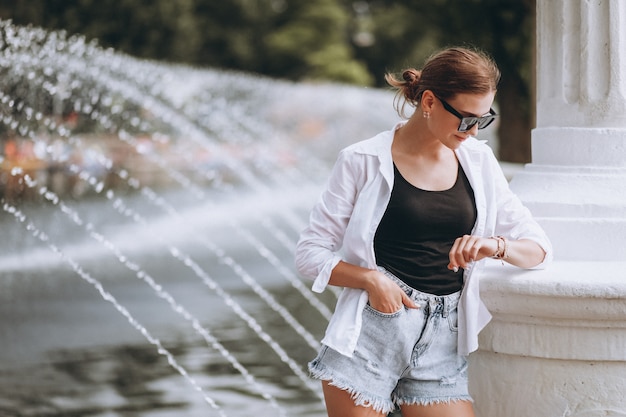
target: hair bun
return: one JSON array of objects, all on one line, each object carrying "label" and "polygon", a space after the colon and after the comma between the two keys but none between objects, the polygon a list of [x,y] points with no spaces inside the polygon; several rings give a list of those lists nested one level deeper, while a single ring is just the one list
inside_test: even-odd
[{"label": "hair bun", "polygon": [[405,81],[410,85],[414,85],[418,83],[420,79],[421,75],[421,71],[414,69],[408,69],[403,72],[402,76]]}]

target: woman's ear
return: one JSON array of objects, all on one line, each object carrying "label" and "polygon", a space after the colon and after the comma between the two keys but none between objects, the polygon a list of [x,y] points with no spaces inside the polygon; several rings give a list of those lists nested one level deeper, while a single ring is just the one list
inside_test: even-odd
[{"label": "woman's ear", "polygon": [[431,112],[432,109],[436,98],[434,94],[431,90],[425,90],[422,94],[422,96],[420,102],[421,110],[424,112]]}]

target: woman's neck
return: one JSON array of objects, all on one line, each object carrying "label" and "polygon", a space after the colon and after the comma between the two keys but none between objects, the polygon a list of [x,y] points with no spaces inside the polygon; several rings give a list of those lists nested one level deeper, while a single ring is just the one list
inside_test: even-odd
[{"label": "woman's neck", "polygon": [[407,157],[412,157],[434,161],[449,158],[454,152],[444,145],[428,128],[425,119],[412,117],[400,128],[395,133],[392,149],[394,153],[401,154]]}]

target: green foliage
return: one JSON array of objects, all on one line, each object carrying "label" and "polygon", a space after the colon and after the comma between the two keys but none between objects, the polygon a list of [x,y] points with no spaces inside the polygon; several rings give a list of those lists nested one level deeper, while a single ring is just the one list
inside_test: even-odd
[{"label": "green foliage", "polygon": [[344,6],[334,0],[228,0],[224,1],[190,0],[15,0],[12,6],[0,4],[1,17],[13,19],[16,24],[31,24],[53,29],[62,29],[71,34],[83,34],[89,39],[97,39],[100,44],[138,57],[179,62],[212,67],[233,68],[278,77],[294,79],[322,79],[368,85],[373,81],[366,65],[355,58],[348,31],[350,16]]},{"label": "green foliage", "polygon": [[501,143],[499,156],[505,161],[526,162],[530,160],[530,132],[532,120],[532,66],[535,0],[406,0],[402,1],[380,0],[343,1],[355,5],[355,30],[364,27],[372,35],[373,43],[362,47],[355,43],[356,56],[368,63],[368,67],[380,87],[386,71],[398,71],[407,67],[420,67],[429,54],[442,46],[459,45],[470,45],[479,47],[492,54],[502,72],[502,79],[497,98],[501,115],[499,133],[506,141]]},{"label": "green foliage", "polygon": [[17,24],[32,24],[84,35],[90,39],[98,39],[99,43],[139,57],[258,72],[270,76],[294,79],[326,79],[351,83],[384,85],[383,75],[388,71],[398,71],[409,66],[419,66],[430,53],[440,45],[470,43],[483,47],[495,54],[500,65],[517,72],[526,85],[530,81],[529,60],[529,0],[402,0],[222,0],[0,0],[0,13],[3,18],[12,18]]},{"label": "green foliage", "polygon": [[506,133],[507,141],[501,148],[505,160],[523,162],[530,159],[530,134],[532,106],[532,44],[535,0],[215,0],[0,0],[0,17],[13,19],[16,24],[31,24],[85,35],[89,40],[95,38],[104,46],[139,57],[254,72],[269,76],[295,80],[312,79],[384,87],[384,73],[420,66],[433,51],[445,45],[475,45],[491,52],[504,74],[498,95],[502,137]]},{"label": "green foliage", "polygon": [[197,50],[201,35],[196,27],[193,7],[195,0],[180,0],[174,1],[154,0],[3,0],[15,2],[14,6],[2,5],[0,9],[3,18],[12,18],[16,24],[31,24],[51,29],[64,30],[71,34],[83,34],[89,39],[98,39],[101,44],[139,57],[168,60],[183,61]]},{"label": "green foliage", "polygon": [[320,79],[367,85],[371,84],[371,78],[365,65],[354,60],[347,32],[349,17],[345,10],[334,0],[301,0],[289,2],[288,16],[284,16],[275,29],[265,37],[265,47],[269,58],[268,66],[273,71],[286,74],[290,77]]},{"label": "green foliage", "polygon": [[353,33],[353,42],[358,58],[367,63],[369,71],[373,74],[377,87],[385,86],[384,75],[388,72],[397,72],[410,67],[419,67],[425,59],[437,46],[434,32],[432,27],[418,10],[402,2],[360,1],[355,9]]}]

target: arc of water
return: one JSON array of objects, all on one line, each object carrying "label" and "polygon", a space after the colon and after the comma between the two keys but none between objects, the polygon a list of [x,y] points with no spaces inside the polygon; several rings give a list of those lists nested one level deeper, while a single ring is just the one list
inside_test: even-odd
[{"label": "arc of water", "polygon": [[139,267],[139,265],[132,263],[113,243],[108,240],[101,234],[97,232],[92,224],[87,224],[86,227],[92,237],[101,243],[106,247],[117,257],[118,261],[132,271],[136,273],[137,278],[147,283],[155,292],[158,296],[166,301],[175,312],[179,314],[187,321],[191,323],[193,328],[204,338],[208,345],[212,347],[220,353],[244,378],[252,387],[278,411],[279,415],[284,416],[286,412],[276,401],[274,397],[260,386],[252,374],[221,344],[199,320],[184,307],[176,301],[172,295],[165,290],[161,285],[157,284],[153,277]]},{"label": "arc of water", "polygon": [[[204,199],[205,195],[203,191],[182,174],[170,167],[167,162],[157,156],[149,156],[149,158],[168,174],[172,178],[187,189],[191,191],[194,195],[200,199]],[[298,280],[288,277],[288,279],[296,289],[306,295],[306,300],[314,300],[315,306],[322,314],[325,318],[329,319],[329,313],[326,308],[313,297],[310,291],[304,290],[302,285],[300,285]],[[130,145],[136,148],[138,145],[133,136],[128,134],[124,131],[119,131],[119,138]],[[248,173],[244,177],[248,183],[254,182],[257,187],[260,183],[253,176]],[[266,220],[263,225],[274,232],[279,229],[272,224],[270,220]],[[279,241],[283,243],[286,247],[290,245],[284,239],[279,236]],[[127,94],[128,89],[118,88]],[[244,174],[240,170],[236,170],[240,175]],[[215,151],[214,146],[209,149]],[[204,146],[206,146],[206,141],[203,141]],[[294,222],[291,223],[296,227]],[[191,136],[195,137],[195,133]]]},{"label": "arc of water", "polygon": [[[79,264],[69,257],[56,246],[49,242],[48,236],[34,225],[32,222],[27,222],[25,228],[30,231],[32,235],[44,243],[64,261],[84,280],[96,288],[104,300],[112,304],[129,322],[138,331],[152,344],[157,347],[157,352],[165,357],[170,365],[197,391],[201,394],[205,402],[211,406],[222,417],[227,417],[222,408],[208,395],[191,375],[177,362],[175,358],[162,344],[159,339],[151,335],[149,331],[135,319],[129,311],[118,302],[114,296],[105,289],[101,282],[83,270]],[[23,224],[28,220],[26,216],[19,209],[5,202],[2,207],[4,211],[14,216],[17,221]]]},{"label": "arc of water", "polygon": [[[203,240],[205,246],[221,259],[223,259],[225,264],[232,268],[244,281],[248,285],[274,310],[279,313],[294,330],[303,337],[308,344],[315,350],[319,349],[319,342],[282,306],[265,290],[239,265],[235,262],[233,258],[227,256],[223,251],[207,240]],[[124,208],[121,200],[116,200],[115,206],[117,211],[127,216],[146,225],[148,223],[131,210]],[[192,268],[201,277],[206,275],[197,264],[185,255],[181,260],[185,265]],[[307,297],[305,293],[305,298],[320,310],[325,317],[330,317],[330,311],[324,312],[322,303],[315,304],[316,297]],[[96,186],[100,189],[102,184],[97,182],[97,180],[86,173],[81,177],[91,185]],[[47,190],[47,198],[57,202],[58,198]],[[178,258],[179,251],[175,248],[170,248],[171,253]],[[176,213],[176,218],[181,219],[181,217],[174,209],[170,207],[167,212]],[[298,373],[300,378],[308,382],[308,379],[299,371]],[[68,214],[70,213],[65,205],[62,205],[62,210]],[[290,368],[295,369],[295,363],[290,363]],[[112,199],[112,191],[107,193],[109,198]],[[282,353],[278,352],[280,357],[285,357]],[[264,256],[269,256],[267,251]]]},{"label": "arc of water", "polygon": [[[305,339],[312,348],[318,350],[319,344],[313,336],[303,327],[298,322],[285,307],[282,306],[274,297],[261,287],[251,275],[245,271],[245,269],[224,251],[211,242],[205,240],[206,246],[213,253],[220,258],[222,262],[228,266],[265,301],[268,306],[281,315],[286,322],[291,325],[296,332]],[[195,272],[197,276],[205,282],[209,280],[213,282],[202,268],[189,256],[176,247],[170,244],[160,236],[152,232],[150,232],[157,240],[167,247],[173,256]],[[121,214],[145,226],[149,226],[147,220],[134,210],[126,206],[122,200],[114,197],[114,193],[110,190],[107,193],[107,197],[113,199],[113,207]],[[209,286],[213,289],[213,284]]]},{"label": "arc of water", "polygon": [[[170,109],[174,108],[178,124],[184,115],[187,124],[190,120],[194,120],[193,125],[202,127],[207,133],[217,130],[224,132],[231,132],[234,125],[238,127],[238,143],[242,141],[241,134],[245,136],[244,143],[254,143],[258,137],[276,137],[282,135],[265,123],[260,123],[256,119],[253,125],[247,116],[246,109],[237,108],[233,102],[225,100],[211,100],[220,104],[204,111],[204,115],[210,115],[210,117],[202,117],[197,114],[191,114],[186,106],[174,105],[169,98],[164,95],[163,91],[159,91],[158,85],[169,85],[172,80],[171,71],[166,75],[162,75],[162,70],[151,62],[138,61],[121,54],[103,57],[102,54],[93,54],[94,62],[103,64],[98,66],[107,70],[113,77],[123,80],[131,79],[133,85],[139,85],[150,90],[151,96],[158,97],[163,105]],[[245,182],[256,186],[265,186],[247,171]],[[239,84],[249,84],[253,81],[252,77],[243,73],[237,73],[236,78],[245,80]],[[310,183],[310,177],[303,175],[298,170],[297,184]],[[130,73],[125,69],[132,65],[140,66],[142,70]],[[180,68],[179,71],[187,70],[181,76],[188,80],[188,72],[193,70]],[[279,83],[275,80],[272,84],[272,90],[276,89]],[[230,117],[213,117],[227,112]],[[255,91],[260,90],[258,81],[254,86]],[[206,103],[192,107],[196,109],[204,107]],[[280,181],[284,182],[285,178],[281,171]],[[315,155],[310,155],[308,159],[315,159]]]},{"label": "arc of water", "polygon": [[[177,126],[185,132],[188,139],[200,145],[205,149],[221,156],[221,160],[238,176],[247,184],[254,189],[267,189],[267,185],[262,182],[245,167],[235,164],[232,158],[223,152],[210,141],[206,133],[199,131],[195,124],[188,120],[189,116],[185,117],[178,111],[171,111],[171,105],[165,105],[165,99],[161,98],[160,102],[155,100],[141,101],[145,106],[170,124]],[[124,95],[128,100],[137,101],[136,97],[141,94],[133,85],[129,85],[127,81],[127,71],[114,77],[109,76],[106,81],[108,86],[115,87],[116,91]],[[107,69],[121,67],[128,63],[128,59],[120,55],[108,56],[106,64],[97,67]],[[298,217],[285,213],[286,219],[296,230],[300,230],[304,226]],[[240,123],[246,118],[234,117],[227,118],[229,123]],[[182,184],[190,184],[190,182],[179,176],[171,173],[175,177],[179,179]],[[192,165],[188,168],[202,175],[202,171]],[[158,163],[161,168],[167,169],[167,163],[163,164],[158,161],[153,161]],[[135,76],[134,82],[140,85],[141,78]],[[275,230],[273,225],[269,224],[268,230]],[[198,198],[203,198],[202,193],[197,193]],[[300,180],[307,180],[305,176],[301,176]],[[100,55],[95,53],[96,61]],[[152,82],[153,86],[159,84]]]},{"label": "arc of water", "polygon": [[[309,296],[309,289],[303,285],[301,281],[289,270],[282,263],[273,252],[268,249],[261,241],[256,238],[250,233],[242,228],[238,225],[233,224],[232,227],[234,227],[237,232],[252,245],[258,248],[260,254],[284,277],[316,308],[326,320],[330,320],[332,314],[326,305],[321,302],[315,297]],[[320,344],[316,343],[318,349]]]},{"label": "arc of water", "polygon": [[[225,259],[227,265],[231,266],[238,275],[263,299],[289,323],[297,332],[303,336],[309,345],[315,349],[319,348],[319,343],[297,322],[285,308],[281,306],[270,294],[257,284],[254,279],[230,258],[227,257],[216,248],[215,245],[207,245],[211,250],[219,256]],[[328,318],[331,314],[327,311],[321,310],[322,314]],[[322,304],[318,302],[316,306],[319,309]],[[183,182],[183,185],[188,187],[191,185]],[[313,297],[305,297],[309,300],[313,300]],[[295,287],[301,291],[302,287]],[[122,133],[121,137],[126,137]],[[165,167],[167,165],[161,164]],[[294,279],[292,283],[296,282]],[[93,185],[93,182],[89,182]]]},{"label": "arc of water", "polygon": [[[114,87],[117,92],[128,98],[134,98],[137,94],[132,92],[135,88],[122,80],[128,79],[128,71],[118,74],[116,78],[106,75],[100,68],[107,70],[124,65],[129,59],[119,54],[111,54],[101,50],[93,42],[87,45],[81,37],[74,37],[68,41],[62,33],[48,33],[42,30],[30,30],[27,36],[15,36],[15,32],[25,32],[23,28],[14,28],[9,23],[5,36],[7,43],[14,45],[13,58],[23,51],[34,45],[39,46],[37,59],[41,60],[53,56],[48,50],[53,49],[54,54],[64,54],[68,59],[63,61],[63,71],[73,71],[78,74],[89,74],[96,79],[104,76],[107,85]],[[148,100],[145,104],[148,108],[173,125],[184,126],[184,133],[195,133],[189,136],[194,141],[201,143],[208,149],[212,151],[220,150],[210,143],[204,134],[196,135],[198,129],[192,124],[180,116],[178,112],[174,112],[153,100]],[[258,186],[264,186],[244,167],[236,166],[234,171],[243,178],[246,183]],[[88,62],[96,62],[100,60],[106,60],[107,65],[97,66],[90,66]],[[50,72],[48,66],[57,64],[55,60],[46,61],[46,72]],[[226,155],[222,155],[228,164],[232,164],[232,160]],[[137,84],[140,78],[134,76],[134,80]],[[71,58],[79,56],[78,62]],[[59,47],[55,42],[61,43],[63,47]],[[33,56],[25,55],[28,60]],[[154,91],[154,83],[150,91]],[[93,117],[102,116],[93,114]],[[49,43],[50,47],[44,47]],[[115,62],[119,62],[116,67]]]},{"label": "arc of water", "polygon": [[[179,128],[185,133],[185,137],[210,152],[220,156],[220,160],[246,184],[256,190],[268,190],[268,185],[262,182],[246,167],[236,163],[231,156],[226,153],[210,140],[205,132],[201,131],[185,117],[178,113],[173,111],[162,103],[154,100],[150,100],[143,103],[147,109],[159,115],[170,124]],[[182,185],[193,188],[196,197],[203,199],[204,195],[192,186],[192,182],[182,174],[177,173],[169,167],[167,162],[157,155],[146,155],[167,172]],[[114,78],[108,77],[107,84],[129,100],[136,101],[137,91],[133,95],[134,88],[126,83]],[[283,211],[284,219],[296,230],[301,230],[303,226],[301,219],[286,210]],[[121,132],[120,138],[127,141],[136,147],[136,143],[131,135]],[[189,169],[202,175],[204,173],[191,163]]]},{"label": "arc of water", "polygon": [[[227,220],[228,224],[239,234],[253,247],[258,251],[260,255],[279,271],[304,298],[307,302],[317,309],[326,320],[330,320],[332,313],[325,304],[312,294],[311,290],[302,283],[278,258],[274,253],[270,250],[258,239],[235,222]],[[158,197],[156,193],[148,187],[141,187],[142,193],[148,196],[149,199],[155,199],[153,203],[175,218],[180,226],[186,229],[189,227],[178,211],[164,200]],[[216,255],[223,258],[227,255],[213,243],[201,236],[195,236],[206,248]],[[253,279],[243,270],[244,279],[257,289]],[[309,345],[315,349],[319,349],[319,343],[307,337]],[[234,260],[228,260],[229,264],[235,265]]]},{"label": "arc of water", "polygon": [[[279,303],[265,290],[233,259],[211,242],[203,240],[206,246],[227,265],[231,267],[270,307],[281,315],[287,323],[291,325],[297,333],[301,335],[309,345],[316,350],[320,347],[319,342]],[[201,267],[187,255],[174,246],[170,245],[159,236],[155,235],[157,239],[167,246],[174,257],[190,268],[211,288],[227,301],[227,305],[234,301],[215,281],[211,279]],[[309,388],[319,395],[319,388],[310,386],[310,380],[306,374],[302,373],[299,367],[269,335],[263,331],[259,336],[271,346],[279,356]],[[114,207],[119,213],[147,226],[147,221],[133,210],[125,206],[122,200],[115,198]],[[258,323],[237,305],[232,306],[238,314],[243,314],[242,318],[254,329],[263,330]],[[182,219],[175,209],[171,207],[167,210],[175,215],[177,219]],[[108,191],[107,198],[113,198],[113,191]],[[183,221],[182,225],[187,226]]]},{"label": "arc of water", "polygon": [[[253,238],[250,233],[245,232],[246,240],[250,241],[255,240],[254,247],[258,248],[260,254],[276,267],[287,280],[312,303],[317,310],[328,320],[332,314],[327,307],[314,297],[309,289],[304,287],[300,280],[293,278],[291,273],[285,271],[284,266],[280,264],[276,257],[259,243],[258,239]],[[270,219],[264,219],[260,222],[266,229],[271,231],[277,238],[280,243],[289,250],[293,252],[293,242],[284,236],[276,233],[280,230]],[[254,188],[265,188],[268,186],[262,183],[246,169],[237,169],[237,174],[249,185]],[[299,219],[287,213],[287,218],[295,230],[300,230],[305,226]],[[163,169],[173,174],[173,178],[180,178],[176,173],[172,173],[168,165],[157,156],[153,160]],[[240,124],[248,118],[230,117],[227,122]],[[117,63],[117,67],[124,65],[125,60],[123,56],[118,56],[116,61],[122,61]],[[338,296],[339,289],[332,288],[331,292]],[[135,77],[135,82],[143,81],[145,78]],[[302,177],[298,180],[306,182],[307,177]],[[199,198],[203,198],[202,192],[196,193]],[[189,184],[189,181],[178,181],[183,184]],[[107,68],[115,67],[116,65],[103,66]],[[199,142],[206,147],[206,141]],[[214,151],[214,146],[211,145],[209,150]],[[245,126],[247,131],[252,129],[248,126]],[[177,112],[178,121],[180,122],[180,116]],[[150,83],[153,85],[158,85],[158,83]],[[132,136],[127,136],[130,141]],[[192,164],[191,169],[196,169]],[[206,126],[207,129],[214,126]],[[258,130],[259,126],[253,127]],[[241,233],[240,227],[237,232]],[[197,136],[193,135],[190,137],[194,138]],[[185,124],[190,123],[185,120]],[[192,116],[187,115],[188,118]]]},{"label": "arc of water", "polygon": [[[167,172],[169,176],[184,186],[200,199],[204,198],[204,193],[187,178],[183,175],[176,171],[171,169],[165,161],[161,158],[150,158],[155,162],[163,169]],[[185,126],[192,131],[190,137],[195,138],[199,136],[197,130],[192,127],[188,121],[182,120],[174,114],[173,116],[166,108],[165,112],[157,103],[148,102],[147,107],[153,110],[157,110],[159,114],[167,113],[170,118],[174,117],[176,122]],[[256,187],[263,186],[258,180],[245,169],[234,169],[244,180],[247,184],[252,184]],[[132,98],[133,96],[128,85],[125,84],[115,89],[119,92],[123,92],[128,99]],[[132,135],[128,135],[121,131],[119,137],[123,140],[136,147],[137,143],[133,143]],[[217,147],[210,145],[204,136],[199,135],[204,139],[200,140],[201,144],[214,153]],[[107,85],[115,86],[120,82],[109,77]],[[263,223],[267,229],[278,230],[278,228],[274,228],[269,220]],[[298,291],[303,292],[302,286],[295,283],[295,287]],[[309,291],[306,298],[309,300],[315,299]],[[322,310],[321,313],[328,318],[328,312]],[[229,156],[225,160],[233,167]],[[303,225],[299,224],[296,226],[292,220],[293,227],[299,227]],[[288,279],[293,285],[297,280]],[[278,239],[286,245],[285,239]],[[316,302],[318,310],[321,304]],[[91,113],[92,118],[97,116]],[[290,220],[293,216],[287,216]],[[80,65],[85,65],[82,61]],[[64,70],[68,70],[67,65]],[[109,68],[105,65],[104,68]]]},{"label": "arc of water", "polygon": [[[310,303],[322,314],[325,319],[329,320],[332,314],[327,307],[314,296],[310,289],[306,288],[297,277],[287,270],[277,256],[251,234],[245,231],[234,222],[229,221],[229,224],[245,237],[248,242],[269,262],[278,269],[282,276],[286,278],[296,290],[298,290],[305,298]],[[182,185],[187,187],[190,182],[186,177],[172,169],[163,158],[157,155],[150,155],[149,158],[155,162]],[[262,298],[270,300],[271,296],[260,287],[259,287],[251,276],[243,271],[240,267],[229,261],[229,266],[236,268],[236,272],[250,285],[253,286]],[[134,138],[125,132],[121,132],[120,136],[127,143],[131,145],[136,145]],[[166,203],[162,200],[159,205],[166,210],[169,214],[175,214],[180,221],[181,217],[171,206],[166,208]],[[201,240],[204,245],[214,253],[218,253],[213,243],[209,243],[206,239],[195,237]],[[205,199],[205,192],[196,187],[194,194],[200,198]],[[273,225],[268,218],[264,224],[267,228],[272,227],[274,231],[280,229]],[[309,344],[316,348],[320,345],[307,337]],[[270,305],[278,305],[273,300]],[[283,314],[287,314],[286,310],[281,310]],[[219,256],[226,256],[220,252]],[[186,227],[185,222],[180,222]],[[150,191],[149,194],[155,194]],[[290,244],[292,250],[293,244]],[[288,317],[286,320],[291,321]],[[178,179],[182,176],[182,180]]]},{"label": "arc of water", "polygon": [[[236,270],[234,271],[250,286],[274,309],[293,327],[303,336],[309,345],[315,349],[319,348],[319,343],[292,317],[290,313],[279,304],[270,294],[257,284],[255,280],[239,266],[234,264],[233,259],[227,259],[227,264]],[[300,281],[289,273],[285,273],[286,268],[282,267],[279,272],[305,297],[305,299],[321,312],[325,319],[329,319],[331,314],[327,308],[302,285]],[[173,171],[162,159],[155,156],[160,166],[177,179],[183,185],[188,188],[192,186],[182,174]],[[275,256],[271,257],[269,250],[262,245],[256,240],[255,248],[269,261],[274,265],[280,264],[278,260]],[[97,185],[96,191],[100,192],[104,185],[86,173],[80,177],[93,186]],[[204,245],[214,253],[224,256],[215,245],[204,240]],[[119,136],[130,144],[135,145],[133,136],[121,131]],[[138,184],[127,178],[127,173],[123,172],[121,176],[129,181],[130,184],[137,188]],[[197,187],[192,190],[201,197],[204,197],[204,192]],[[247,241],[254,239],[251,235],[247,233]],[[176,210],[168,209],[168,212],[172,213]],[[106,166],[110,166],[113,164],[107,163]],[[240,227],[238,232],[243,233]],[[7,98],[3,94],[2,99]]]},{"label": "arc of water", "polygon": [[[97,117],[97,115],[96,114],[92,114],[93,117]],[[271,304],[271,299],[270,302]],[[131,215],[131,217],[132,217],[132,216]],[[235,267],[236,267],[236,266],[235,265]]]},{"label": "arc of water", "polygon": [[[252,317],[216,282],[196,263],[188,256],[172,245],[167,244],[162,237],[154,235],[156,238],[169,248],[171,254],[185,265],[193,270],[202,280],[208,286],[213,290],[256,332],[259,337],[267,343],[301,380],[309,389],[321,397],[318,387],[313,385],[307,375],[302,371],[298,365],[270,335],[262,329],[256,320]],[[84,223],[76,212],[68,206],[53,192],[41,187],[40,192],[45,198],[56,206],[60,207],[62,212],[68,216],[77,226],[83,226],[89,231],[91,236],[113,252],[126,267],[137,273],[137,277],[145,281],[155,289],[158,295],[167,300],[174,300],[144,272],[137,272],[139,266],[128,261],[127,257],[120,252],[112,243],[108,241],[100,234],[95,233],[93,225]],[[113,206],[119,213],[129,217],[147,227],[147,221],[132,209],[126,207],[120,199],[115,198],[114,194],[110,189],[107,193],[107,198],[114,200]],[[292,325],[297,332],[304,332],[303,336],[307,342],[317,344],[315,340],[288,312],[284,307],[280,306],[276,311],[280,314],[287,314],[288,323]],[[36,182],[26,175],[26,185],[32,188],[36,186]],[[233,259],[225,256],[226,264],[235,264]],[[180,313],[182,308],[174,303],[175,311]],[[24,174],[19,169],[15,169],[13,174]],[[266,302],[271,303],[275,301],[271,296]]]},{"label": "arc of water", "polygon": [[[271,251],[262,245],[258,239],[253,238],[251,234],[246,232],[246,241],[250,242],[254,241],[253,246],[268,262],[277,267],[281,273],[305,298],[311,304],[328,320],[331,314],[327,307],[314,296],[310,290],[302,285],[301,281],[291,274]],[[287,310],[281,307],[262,287],[258,286],[251,276],[229,261],[230,266],[237,269],[237,273],[271,306],[278,306],[278,312],[305,337],[310,346],[316,349],[319,345],[312,336],[291,317]],[[168,166],[167,162],[157,155],[152,155],[148,157],[172,178],[187,189],[191,190],[198,198],[205,199],[206,195],[203,190],[191,183],[191,181],[182,174]],[[96,191],[100,192],[104,184],[88,174],[89,173],[80,174],[81,179],[85,180],[91,185],[96,187]],[[121,140],[136,148],[138,144],[133,136],[122,130],[118,133]],[[128,177],[128,171],[122,171],[117,174],[134,188],[142,188],[136,180]],[[217,250],[214,244],[209,244],[204,240],[204,244],[216,254]],[[112,161],[101,161],[108,170],[112,167]],[[230,222],[232,226],[237,228],[239,233],[244,233],[240,227],[236,226],[234,222]],[[79,168],[75,165],[69,167],[77,174]],[[4,100],[9,97],[0,92],[0,99]],[[167,207],[167,211],[172,215],[176,211],[172,209]],[[59,134],[67,134],[70,132],[60,131]],[[268,219],[266,226],[271,227]],[[44,124],[48,118],[43,117]],[[180,215],[176,215],[180,220]],[[277,226],[274,230],[278,230]]]}]

